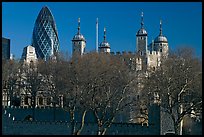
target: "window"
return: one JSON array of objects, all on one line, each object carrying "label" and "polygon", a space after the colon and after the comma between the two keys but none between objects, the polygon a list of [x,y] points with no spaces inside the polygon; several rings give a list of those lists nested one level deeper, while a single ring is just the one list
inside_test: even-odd
[{"label": "window", "polygon": [[29,99],[27,95],[24,99],[24,103],[25,105],[29,105],[29,103],[28,99]]},{"label": "window", "polygon": [[162,48],[161,47],[160,52],[162,52]]},{"label": "window", "polygon": [[47,105],[51,105],[51,97],[48,97],[47,100]]},{"label": "window", "polygon": [[43,105],[43,98],[41,97],[39,97],[39,101],[38,99],[39,103],[39,105]]},{"label": "window", "polygon": [[141,57],[143,54],[142,50],[140,53]]}]

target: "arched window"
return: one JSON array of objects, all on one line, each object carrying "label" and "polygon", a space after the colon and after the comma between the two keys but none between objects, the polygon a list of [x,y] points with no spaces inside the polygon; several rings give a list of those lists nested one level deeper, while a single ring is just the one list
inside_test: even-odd
[{"label": "arched window", "polygon": [[160,52],[162,52],[162,48],[160,48]]},{"label": "arched window", "polygon": [[27,95],[24,99],[24,103],[25,105],[29,105],[29,100],[28,102],[29,98]]},{"label": "arched window", "polygon": [[40,105],[43,105],[43,97],[39,97],[39,98],[38,102],[39,100],[38,104]]},{"label": "arched window", "polygon": [[47,100],[47,105],[51,105],[51,97],[48,97]]}]

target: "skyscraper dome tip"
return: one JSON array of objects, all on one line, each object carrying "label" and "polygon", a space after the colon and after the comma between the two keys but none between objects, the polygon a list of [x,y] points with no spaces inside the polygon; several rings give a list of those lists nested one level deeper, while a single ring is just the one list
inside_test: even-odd
[{"label": "skyscraper dome tip", "polygon": [[45,9],[49,9],[47,5],[46,5],[42,7]]},{"label": "skyscraper dome tip", "polygon": [[47,5],[46,5],[42,7],[41,12],[46,12],[52,15],[51,12],[51,11]]}]

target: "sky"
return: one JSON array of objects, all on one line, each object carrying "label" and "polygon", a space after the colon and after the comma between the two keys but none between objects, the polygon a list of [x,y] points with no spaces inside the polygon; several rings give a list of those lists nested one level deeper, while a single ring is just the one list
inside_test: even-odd
[{"label": "sky", "polygon": [[80,31],[87,41],[86,46],[86,52],[94,51],[96,48],[96,18],[98,18],[99,24],[99,43],[103,41],[103,31],[106,26],[106,39],[109,43],[113,52],[121,51],[129,51],[136,52],[136,34],[141,26],[141,12],[144,12],[144,26],[148,34],[148,44],[159,35],[159,28],[160,18],[162,21],[162,25],[163,35],[167,37],[170,50],[174,50],[180,47],[194,47],[196,56],[201,57],[202,55],[202,2],[2,2],[2,36],[11,40],[11,53],[15,55],[15,58],[20,58],[23,52],[23,48],[31,44],[32,34],[35,22],[40,11],[43,6],[48,6],[52,13],[57,27],[60,45],[60,51],[65,53],[66,51],[70,56],[72,53],[72,45],[71,41],[77,32],[78,18],[80,18],[81,23],[81,27]]}]

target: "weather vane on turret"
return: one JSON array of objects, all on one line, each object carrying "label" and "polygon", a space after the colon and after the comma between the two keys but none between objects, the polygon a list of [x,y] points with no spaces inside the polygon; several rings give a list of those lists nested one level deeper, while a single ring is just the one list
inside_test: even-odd
[{"label": "weather vane on turret", "polygon": [[78,18],[78,34],[80,34],[80,18]]},{"label": "weather vane on turret", "polygon": [[106,40],[106,28],[104,26],[104,43]]},{"label": "weather vane on turret", "polygon": [[143,19],[143,15],[144,15],[142,11],[141,16],[141,27],[142,29],[144,24]]},{"label": "weather vane on turret", "polygon": [[162,36],[162,20],[160,18],[160,36]]}]

